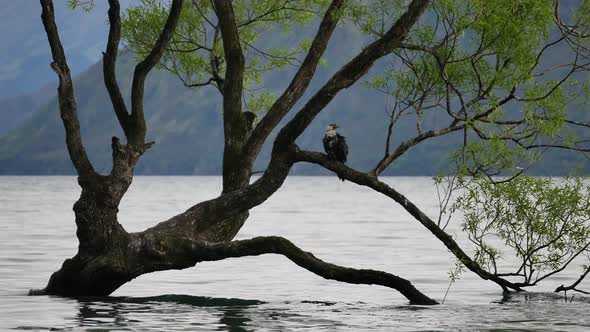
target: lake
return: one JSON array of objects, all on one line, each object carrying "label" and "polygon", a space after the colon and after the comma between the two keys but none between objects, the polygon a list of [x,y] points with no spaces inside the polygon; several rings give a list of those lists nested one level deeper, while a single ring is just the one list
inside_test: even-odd
[{"label": "lake", "polygon": [[[551,293],[555,286],[570,283],[581,271],[577,267],[526,293],[504,297],[499,287],[466,271],[451,288],[444,304],[437,306],[411,306],[397,291],[377,286],[353,285],[323,279],[276,255],[230,259],[219,262],[200,263],[188,270],[160,272],[142,276],[123,286],[109,297],[76,299],[45,296],[25,296],[29,289],[44,287],[51,273],[57,270],[63,261],[76,253],[77,243],[72,205],[80,194],[75,177],[0,177],[0,330],[55,331],[87,330],[102,331],[291,331],[298,330],[321,331],[347,330],[352,331],[590,331],[590,298],[576,295],[572,302],[565,302],[563,295]],[[350,267],[380,269],[408,279],[422,292],[441,301],[449,284],[448,272],[455,265],[452,256],[441,243],[393,201],[375,192],[332,177],[290,177],[282,188],[264,204],[252,210],[250,218],[236,238],[243,239],[264,235],[281,235],[325,261]],[[120,221],[128,231],[140,231],[183,211],[199,201],[216,196],[221,187],[221,177],[136,177],[120,208]],[[438,216],[438,202],[432,179],[423,177],[391,177],[384,180],[406,195],[432,217]],[[468,249],[467,242],[452,223],[448,230]]]}]

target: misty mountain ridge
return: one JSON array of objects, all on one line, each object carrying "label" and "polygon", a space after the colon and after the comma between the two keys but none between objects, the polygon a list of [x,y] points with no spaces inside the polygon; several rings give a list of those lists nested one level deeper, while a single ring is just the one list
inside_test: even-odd
[{"label": "misty mountain ridge", "polygon": [[[136,167],[136,174],[153,175],[221,175],[223,146],[222,99],[216,89],[210,86],[194,89],[186,88],[177,77],[165,71],[153,70],[148,76],[145,88],[144,105],[148,131],[146,140],[157,142],[141,159]],[[0,174],[76,174],[67,153],[64,130],[59,114],[56,93],[57,83],[51,84],[29,95],[0,99],[0,107],[4,112],[0,114],[0,142]],[[322,139],[327,123],[337,123],[350,146],[349,166],[364,171],[370,170],[383,157],[389,119],[385,111],[387,97],[359,83],[342,91],[314,120],[296,143],[303,149],[322,151]],[[73,79],[83,142],[96,170],[106,174],[111,168],[111,136],[125,137],[116,119],[102,77],[102,65],[99,61]],[[412,148],[391,165],[384,175],[434,175],[449,168],[449,153],[459,145],[461,135],[456,133],[426,141]],[[340,66],[351,58],[366,44],[361,34],[351,29],[337,29],[326,52],[327,65],[320,66],[308,90],[279,127],[295,114],[309,98]],[[588,164],[582,155],[564,151],[555,151],[548,154],[530,173],[564,175],[581,164],[590,172]],[[117,65],[118,82],[128,105],[135,59],[132,53],[122,52]],[[264,77],[261,89],[279,94],[292,78],[295,67],[272,72]],[[392,137],[393,146],[416,134],[415,118],[409,116],[396,124]],[[263,170],[268,162],[274,133],[267,141],[254,167],[255,172]],[[331,174],[317,165],[297,164],[292,169],[293,174]],[[436,121],[436,116],[425,115],[424,128],[447,125]],[[384,70],[386,59],[377,63],[368,75]],[[49,56],[43,62],[48,68]],[[588,112],[581,112],[583,117],[588,117]]]}]

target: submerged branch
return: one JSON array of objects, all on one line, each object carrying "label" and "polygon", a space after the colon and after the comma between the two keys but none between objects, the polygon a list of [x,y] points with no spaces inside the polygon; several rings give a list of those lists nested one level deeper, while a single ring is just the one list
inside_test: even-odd
[{"label": "submerged branch", "polygon": [[186,239],[177,243],[176,249],[171,252],[175,257],[168,259],[181,259],[183,263],[188,263],[188,268],[198,262],[223,260],[229,258],[252,256],[257,256],[265,254],[281,254],[299,266],[317,275],[327,279],[356,284],[378,285],[395,289],[405,296],[411,304],[428,305],[439,304],[434,300],[428,297],[415,288],[408,280],[392,274],[380,271],[367,269],[355,269],[332,264],[319,259],[309,252],[304,251],[283,237],[271,236],[226,242],[211,243]]},{"label": "submerged branch", "polygon": [[590,295],[590,292],[584,291],[576,288],[586,277],[590,272],[590,266],[588,266],[580,277],[572,284],[568,286],[561,285],[553,292],[558,292],[571,290]]}]

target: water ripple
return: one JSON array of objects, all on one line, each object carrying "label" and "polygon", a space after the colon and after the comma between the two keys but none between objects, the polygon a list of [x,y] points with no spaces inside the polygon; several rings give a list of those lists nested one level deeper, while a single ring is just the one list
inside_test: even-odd
[{"label": "water ripple", "polygon": [[[106,298],[66,298],[49,296],[25,297],[29,289],[44,287],[50,275],[77,249],[72,204],[80,193],[74,177],[3,177],[0,184],[0,330],[57,331],[314,331],[590,331],[590,298],[576,295],[572,302],[565,302],[563,295],[551,293],[555,286],[551,284],[534,292],[505,295],[494,285],[466,272],[451,288],[444,305],[432,307],[408,305],[407,300],[396,292],[383,287],[345,284],[323,279],[300,268],[284,257],[269,255],[198,264],[196,268],[155,273],[139,277]],[[334,181],[333,177],[290,177],[284,186],[263,205],[252,210],[250,218],[237,237],[241,239],[263,235],[282,235],[326,261],[351,267],[379,269],[407,278],[418,288],[436,299],[442,299],[449,284],[447,273],[454,262],[447,250],[402,209],[388,199],[347,182]],[[127,231],[139,231],[182,211],[196,202],[216,196],[222,187],[220,177],[137,177],[121,206],[119,217]],[[436,214],[436,198],[429,178],[385,178],[411,199],[421,203],[429,214]],[[574,269],[554,279],[558,285],[576,277],[580,272]],[[308,188],[313,181],[314,191]]]}]

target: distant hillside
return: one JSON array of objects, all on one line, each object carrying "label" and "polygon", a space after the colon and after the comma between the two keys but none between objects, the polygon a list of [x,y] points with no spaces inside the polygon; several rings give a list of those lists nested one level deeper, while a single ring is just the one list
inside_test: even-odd
[{"label": "distant hillside", "polygon": [[[49,67],[50,59],[50,51],[45,32],[40,18],[41,8],[39,1],[30,0],[20,1],[6,1],[0,1],[0,39],[2,43],[2,50],[0,54],[0,98],[17,96],[30,93],[42,87],[48,83],[57,81],[55,75]],[[98,60],[105,45],[108,28],[106,24],[107,1],[95,1],[95,12],[88,14],[80,10],[72,11],[68,9],[66,0],[55,1],[56,20],[65,49],[68,56],[70,68],[74,74],[82,72]],[[123,0],[120,5],[125,9],[133,0]]]},{"label": "distant hillside", "polygon": [[[223,142],[221,116],[221,98],[213,88],[188,89],[181,85],[177,78],[166,72],[155,71],[149,75],[146,86],[145,103],[148,126],[148,140],[156,140],[156,144],[142,159],[136,168],[139,174],[220,174]],[[342,93],[312,124],[298,142],[303,148],[320,150],[325,125],[336,121],[342,128],[342,133],[348,136],[351,149],[350,163],[355,167],[368,168],[381,157],[387,125],[383,106],[384,96],[359,86]],[[0,174],[72,174],[73,169],[67,155],[62,125],[57,108],[57,98],[53,97],[18,128],[0,139]],[[84,142],[97,169],[106,172],[110,166],[110,136],[124,137],[117,123],[102,81],[101,63],[99,63],[75,78],[75,87]],[[427,158],[409,168],[413,174],[427,174],[434,166],[444,164],[442,157],[447,149],[434,153],[427,153]],[[127,55],[121,57],[118,68],[120,85],[128,96],[134,59]],[[268,87],[282,87],[285,83],[285,76],[290,77],[290,72],[283,72],[269,79]],[[314,82],[315,87],[324,82],[338,64],[320,69],[319,76]],[[270,144],[267,144],[256,167],[262,169],[268,160]],[[317,173],[317,167],[299,165],[294,169],[300,173]],[[29,100],[44,96],[29,96]],[[341,46],[335,45],[335,53]]]},{"label": "distant hillside", "polygon": [[55,95],[56,87],[53,85],[46,85],[46,86],[32,93],[13,97],[0,98],[0,136],[4,135],[11,130],[15,129],[20,125],[41,107],[48,103]]},{"label": "distant hillside", "polygon": [[[220,174],[223,143],[220,96],[213,88],[187,89],[175,77],[164,71],[153,71],[148,77],[144,100],[148,129],[148,140],[156,140],[156,145],[146,153],[136,168],[138,174]],[[65,146],[63,126],[59,117],[55,86],[23,98],[12,107],[30,110],[36,107],[31,102],[47,101],[37,105],[36,111],[23,120],[18,127],[0,138],[0,174],[74,174]],[[359,83],[353,87],[344,91],[320,114],[297,142],[303,149],[320,150],[326,124],[336,122],[342,127],[341,131],[348,139],[350,147],[350,165],[361,170],[368,170],[383,156],[388,121],[384,111],[385,96],[367,89]],[[97,170],[104,173],[111,169],[110,136],[124,137],[118,125],[102,80],[101,62],[75,77],[75,88],[84,143]],[[385,173],[391,175],[433,175],[447,166],[449,153],[459,140],[456,135],[433,139],[412,149]],[[362,40],[351,31],[339,31],[330,45],[326,57],[329,64],[320,68],[303,102],[347,59],[362,47]],[[550,154],[533,170],[535,174],[567,174],[575,166],[582,164],[590,171],[589,163],[582,155],[563,152]],[[124,96],[128,96],[134,63],[132,56],[128,53],[122,55],[118,64],[119,80]],[[277,92],[286,85],[292,75],[292,69],[275,73],[265,79],[264,89]],[[394,145],[417,130],[411,118],[397,124],[393,137]],[[316,165],[301,164],[294,167],[293,172],[297,174],[328,174]],[[269,159],[270,143],[265,146],[254,170],[263,170]],[[578,110],[581,116],[590,120],[589,111]],[[373,69],[373,73],[384,68],[378,64]],[[432,124],[437,118],[424,119]]]},{"label": "distant hillside", "polygon": [[[41,9],[39,1],[0,1],[0,39],[2,43],[2,52],[0,52],[0,137],[19,126],[42,106],[46,105],[55,94],[56,74],[50,69],[51,55],[49,45],[40,17]],[[86,70],[100,59],[101,53],[105,46],[108,27],[105,23],[108,5],[107,1],[95,1],[96,7],[92,13],[86,13],[81,10],[73,11],[67,8],[67,1],[55,1],[56,20],[62,41],[67,54],[71,72],[76,75]],[[121,5],[125,8],[134,0],[122,0]]]}]

